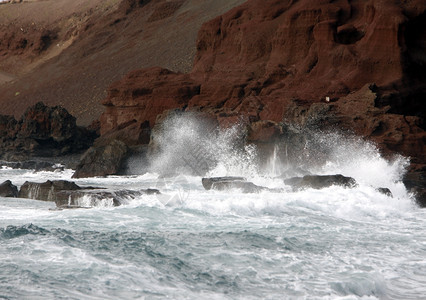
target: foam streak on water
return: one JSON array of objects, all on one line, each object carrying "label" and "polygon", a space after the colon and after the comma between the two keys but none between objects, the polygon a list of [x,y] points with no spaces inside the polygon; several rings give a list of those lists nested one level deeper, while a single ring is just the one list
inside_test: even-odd
[{"label": "foam streak on water", "polygon": [[[143,195],[126,199],[120,207],[104,205],[88,209],[53,211],[54,203],[31,200],[0,198],[0,298],[11,299],[127,299],[132,298],[165,299],[421,299],[426,293],[426,212],[416,206],[400,181],[407,163],[406,158],[396,157],[390,162],[382,158],[373,145],[352,138],[332,140],[338,136],[323,135],[324,145],[331,144],[326,162],[307,171],[322,174],[341,174],[354,177],[360,185],[352,190],[334,186],[320,190],[310,189],[294,192],[273,174],[289,167],[282,161],[276,164],[271,174],[257,173],[256,148],[237,150],[231,145],[235,140],[232,131],[216,137],[221,143],[192,144],[197,150],[209,155],[213,166],[205,172],[211,175],[242,175],[259,185],[284,188],[280,193],[264,192],[257,194],[244,194],[237,190],[223,191],[205,191],[201,184],[201,175],[179,173],[167,178],[154,172],[132,176],[115,176],[74,180],[80,185],[104,187],[114,191],[159,188],[163,195]],[[42,182],[51,179],[71,180],[72,171],[34,173],[29,171],[1,169],[0,182],[9,179],[21,186],[26,180]],[[183,143],[164,151],[156,164],[184,155],[177,150]],[[377,192],[376,187],[387,187],[395,194],[393,198]],[[191,139],[198,134],[193,132],[187,136]],[[176,169],[182,170],[182,164],[176,164]],[[267,163],[274,164],[274,156]],[[162,170],[171,171],[163,164]]]}]

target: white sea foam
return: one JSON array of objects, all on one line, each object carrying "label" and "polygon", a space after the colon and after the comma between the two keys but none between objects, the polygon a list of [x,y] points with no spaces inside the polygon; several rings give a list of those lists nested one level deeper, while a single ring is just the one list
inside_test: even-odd
[{"label": "white sea foam", "polygon": [[[0,276],[9,280],[0,282],[1,296],[8,298],[41,298],[110,299],[119,298],[256,299],[300,298],[313,299],[420,299],[426,292],[425,234],[426,212],[416,207],[400,180],[409,161],[400,156],[386,161],[372,144],[356,138],[339,134],[316,133],[315,146],[320,153],[310,152],[309,162],[315,162],[315,154],[322,163],[302,166],[313,174],[341,174],[355,178],[360,185],[352,189],[334,186],[319,190],[309,189],[294,192],[276,175],[290,167],[288,161],[280,159],[285,149],[282,144],[276,146],[265,168],[259,165],[258,150],[253,147],[246,148],[240,144],[240,131],[237,127],[215,133],[207,138],[197,131],[198,118],[192,121],[175,120],[175,128],[156,137],[163,150],[153,163],[152,172],[133,176],[111,176],[103,178],[71,179],[72,171],[34,173],[29,171],[5,169],[0,170],[0,181],[8,179],[19,185],[27,180],[41,182],[51,179],[72,180],[82,186],[104,187],[110,191],[158,188],[161,195],[142,195],[123,200],[124,205],[115,208],[105,201],[92,209],[52,211],[53,203],[22,199],[0,198]],[[201,176],[221,176],[225,175],[243,176],[258,185],[284,189],[279,192],[243,193],[237,189],[225,191],[206,191],[201,184]],[[389,187],[394,196],[390,197],[377,191],[377,187]],[[93,198],[80,200],[81,205],[93,205]],[[179,142],[179,134],[183,134],[184,142]],[[207,167],[202,161],[209,157]]]},{"label": "white sea foam", "polygon": [[240,173],[248,175],[256,173],[256,149],[252,146],[242,146],[244,141],[245,132],[243,127],[239,124],[226,129],[220,129],[216,127],[210,122],[200,119],[200,116],[192,114],[186,114],[182,115],[174,115],[165,120],[158,131],[154,136],[155,144],[159,152],[152,157],[151,171],[167,175],[173,175],[178,174],[203,176],[207,174],[211,175],[220,174],[224,175]]}]

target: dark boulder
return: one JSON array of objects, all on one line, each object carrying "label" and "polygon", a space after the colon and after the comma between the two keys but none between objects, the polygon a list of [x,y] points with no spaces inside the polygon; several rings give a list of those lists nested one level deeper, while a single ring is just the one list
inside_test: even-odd
[{"label": "dark boulder", "polygon": [[308,175],[301,177],[295,177],[284,180],[284,183],[291,186],[294,190],[298,190],[307,188],[320,189],[329,187],[333,185],[344,186],[342,187],[352,188],[358,185],[357,184],[354,178],[348,177],[339,174],[337,175]]},{"label": "dark boulder", "polygon": [[113,175],[119,173],[126,158],[129,153],[129,148],[124,142],[117,140],[113,140],[108,143],[100,145],[96,145],[87,150],[83,156],[72,178],[80,178]]},{"label": "dark boulder", "polygon": [[248,182],[244,177],[215,177],[211,178],[202,178],[202,182],[203,186],[206,190],[218,190],[220,191],[232,189],[238,189],[245,193],[257,193],[263,191],[275,191],[268,188],[256,185],[252,182]]},{"label": "dark boulder", "polygon": [[61,191],[81,190],[81,188],[73,182],[63,180],[51,181],[49,180],[43,183],[25,182],[21,187],[18,196],[20,198],[26,198],[45,201],[55,201],[57,198],[57,194]]},{"label": "dark boulder", "polygon": [[389,188],[378,187],[380,188],[376,188],[376,191],[385,195],[389,197],[393,197],[393,195]]},{"label": "dark boulder", "polygon": [[1,184],[0,185],[0,196],[3,197],[17,197],[18,195],[18,190],[16,186],[12,184],[13,183],[9,180],[7,180]]},{"label": "dark boulder", "polygon": [[228,177],[216,177],[206,178],[202,178],[202,183],[203,187],[207,190],[214,189],[214,184],[222,182],[222,183],[229,182],[246,182],[246,178],[242,177],[226,176]]}]

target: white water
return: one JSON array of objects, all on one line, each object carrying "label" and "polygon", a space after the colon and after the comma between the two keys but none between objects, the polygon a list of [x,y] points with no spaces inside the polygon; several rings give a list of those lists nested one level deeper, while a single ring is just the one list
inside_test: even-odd
[{"label": "white water", "polygon": [[[274,176],[289,167],[278,160],[279,146],[268,162],[272,173],[266,174],[257,164],[256,149],[250,147],[240,150],[234,148],[239,131],[227,131],[206,140],[191,123],[186,122],[164,139],[163,152],[152,165],[152,172],[134,176],[115,176],[74,180],[80,186],[102,186],[112,190],[158,188],[162,195],[145,195],[132,199],[123,199],[123,206],[57,211],[51,211],[53,203],[21,199],[0,198],[0,299],[125,299],[132,298],[165,299],[422,299],[426,293],[426,212],[416,206],[400,181],[407,163],[406,159],[399,157],[390,162],[380,157],[374,146],[362,141],[337,135],[321,135],[331,151],[325,164],[314,166],[308,171],[320,174],[341,174],[354,177],[360,185],[352,190],[335,186],[324,189],[293,192]],[[204,169],[209,176],[237,175],[244,176],[258,185],[285,188],[281,193],[242,194],[238,189],[224,192],[203,190],[200,173]],[[21,186],[26,180],[43,182],[49,179],[71,179],[72,171],[37,173],[23,170],[1,169],[0,182],[9,179]],[[165,178],[153,172],[155,168],[166,173],[179,169],[179,174]],[[395,197],[388,197],[376,191],[376,187],[388,187]],[[183,131],[188,133],[186,137],[172,138]],[[183,156],[185,163],[177,163]]]}]

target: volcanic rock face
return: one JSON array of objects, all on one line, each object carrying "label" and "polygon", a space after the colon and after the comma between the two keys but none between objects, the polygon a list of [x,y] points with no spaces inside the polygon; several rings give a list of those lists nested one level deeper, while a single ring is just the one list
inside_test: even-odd
[{"label": "volcanic rock face", "polygon": [[[309,106],[328,97],[334,101],[368,84],[375,83],[378,94],[384,95],[373,105],[383,107],[389,104],[388,112],[401,113],[411,111],[412,115],[422,115],[424,110],[410,109],[405,104],[402,111],[398,93],[405,93],[403,98],[411,100],[407,105],[415,104],[424,108],[417,100],[420,88],[424,87],[424,75],[418,69],[424,70],[426,58],[419,53],[419,48],[425,45],[413,41],[412,25],[421,22],[426,6],[423,1],[413,1],[408,4],[386,3],[382,1],[317,1],[313,3],[309,1],[250,1],[203,25],[198,36],[196,57],[192,72],[186,75],[175,73],[162,69],[148,69],[133,72],[120,81],[111,86],[108,97],[103,102],[107,109],[102,117],[101,130],[103,134],[131,120],[141,123],[147,120],[152,128],[158,114],[163,110],[179,107],[200,108],[225,118],[244,114],[250,122],[262,120],[282,121],[293,98]],[[425,29],[418,28],[423,34]],[[406,95],[411,88],[412,94]]]},{"label": "volcanic rock face", "polygon": [[[157,116],[167,109],[186,106],[191,98],[200,93],[200,86],[195,83],[193,83],[189,75],[175,73],[168,70],[156,67],[148,69],[144,72],[136,71],[132,72],[125,77],[128,79],[123,82],[117,82],[112,85],[109,90],[109,97],[103,101],[106,111],[101,118],[101,134],[107,133],[113,129],[117,130],[120,127],[133,120],[142,125],[147,120],[152,127],[155,122]],[[116,114],[118,108],[123,113]]]},{"label": "volcanic rock face", "polygon": [[424,42],[426,34],[425,18],[426,2],[419,0],[402,2],[377,0],[303,1],[251,0],[204,24],[198,34],[196,55],[192,71],[188,74],[173,73],[164,69],[146,69],[133,72],[112,86],[104,103],[106,110],[101,119],[101,134],[110,134],[119,128],[124,139],[135,135],[130,131],[144,124],[153,127],[157,116],[163,110],[178,108],[185,110],[199,110],[212,114],[222,126],[237,120],[245,122],[249,128],[251,142],[265,142],[265,134],[274,139],[281,134],[278,123],[296,123],[305,126],[314,125],[321,128],[340,127],[374,140],[385,154],[398,153],[411,157],[415,170],[421,170],[426,163],[424,122],[426,81],[426,46]]}]

